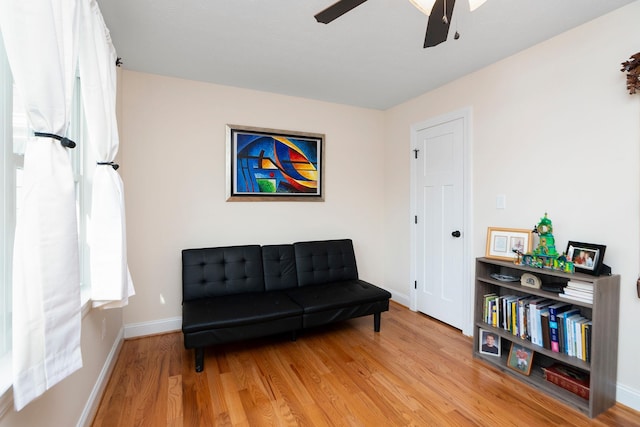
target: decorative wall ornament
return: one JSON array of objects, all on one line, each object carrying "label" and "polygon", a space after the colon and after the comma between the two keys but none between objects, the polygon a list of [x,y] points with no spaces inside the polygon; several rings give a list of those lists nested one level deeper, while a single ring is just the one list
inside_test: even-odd
[{"label": "decorative wall ornament", "polygon": [[627,88],[630,94],[634,94],[638,91],[640,91],[640,51],[630,57],[630,59],[622,63],[621,71],[627,73]]}]

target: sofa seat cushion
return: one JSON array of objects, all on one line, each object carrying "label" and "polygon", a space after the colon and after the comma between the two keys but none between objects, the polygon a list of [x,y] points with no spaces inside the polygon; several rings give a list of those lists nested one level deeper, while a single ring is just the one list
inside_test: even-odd
[{"label": "sofa seat cushion", "polygon": [[183,302],[183,325],[182,329],[185,334],[211,329],[226,328],[272,321],[289,317],[300,317],[303,312],[302,308],[282,292],[268,292],[264,293],[254,293],[220,296],[213,298],[207,298]]},{"label": "sofa seat cushion", "polygon": [[305,314],[330,310],[338,308],[362,305],[383,301],[387,301],[392,295],[387,291],[364,281],[358,279],[312,286],[307,286],[285,291],[294,301],[302,306]]}]

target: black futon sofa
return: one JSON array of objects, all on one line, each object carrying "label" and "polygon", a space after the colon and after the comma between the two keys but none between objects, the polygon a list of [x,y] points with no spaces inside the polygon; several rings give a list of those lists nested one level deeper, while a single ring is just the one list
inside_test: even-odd
[{"label": "black futon sofa", "polygon": [[182,328],[185,348],[195,350],[195,370],[201,373],[204,363],[204,348],[212,345],[281,333],[290,333],[295,341],[297,331],[351,318],[374,314],[374,331],[379,332],[381,312],[388,310],[391,293],[359,279],[352,240],[338,240],[312,241],[278,245],[252,245],[191,249],[182,250],[183,314]]}]

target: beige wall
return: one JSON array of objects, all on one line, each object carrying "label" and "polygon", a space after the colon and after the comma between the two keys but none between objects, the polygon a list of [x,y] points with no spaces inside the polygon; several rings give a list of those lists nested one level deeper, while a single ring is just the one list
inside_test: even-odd
[{"label": "beige wall", "polygon": [[[122,78],[122,175],[125,182],[130,269],[136,285],[137,294],[125,310],[125,324],[138,324],[181,315],[181,250],[187,248],[255,243],[266,244],[330,238],[353,238],[361,276],[379,284],[383,277],[383,247],[380,243],[383,224],[383,112],[133,72],[124,72]],[[226,202],[225,183],[225,124],[232,124],[321,133],[325,133],[325,202]]]},{"label": "beige wall", "polygon": [[[605,261],[622,279],[621,298],[618,399],[639,409],[640,376],[635,355],[640,351],[636,328],[640,321],[640,305],[635,286],[640,255],[640,180],[640,95],[630,96],[625,87],[625,75],[620,72],[620,63],[638,51],[640,1],[394,108],[386,112],[385,175],[385,248],[394,248],[385,254],[385,283],[399,294],[410,295],[410,226],[407,213],[410,202],[410,125],[470,106],[473,116],[471,130],[472,149],[474,256],[484,256],[487,226],[530,228],[547,212],[554,223],[556,246],[563,251],[568,240],[607,244]],[[506,194],[507,207],[504,211],[495,208],[497,194]]]}]

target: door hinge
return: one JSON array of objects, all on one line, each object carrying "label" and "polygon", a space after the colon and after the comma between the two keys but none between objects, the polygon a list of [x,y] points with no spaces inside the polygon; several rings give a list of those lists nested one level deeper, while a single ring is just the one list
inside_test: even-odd
[{"label": "door hinge", "polygon": [[414,281],[414,289],[417,289],[417,281]]},{"label": "door hinge", "polygon": [[414,152],[414,158],[417,159],[418,157],[418,155],[419,149],[415,149],[413,150]]}]

